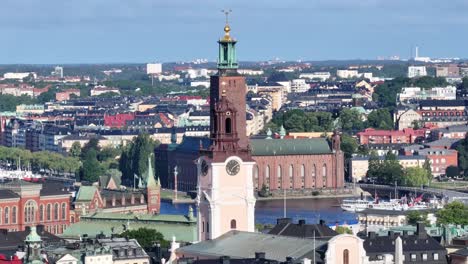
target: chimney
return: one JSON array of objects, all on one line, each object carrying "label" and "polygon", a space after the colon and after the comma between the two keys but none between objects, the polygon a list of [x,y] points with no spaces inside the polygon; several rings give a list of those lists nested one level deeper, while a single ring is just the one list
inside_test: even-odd
[{"label": "chimney", "polygon": [[364,195],[362,191],[360,194],[360,199],[363,200],[364,200]]},{"label": "chimney", "polygon": [[124,206],[126,205],[126,198],[124,192],[122,195],[121,201],[121,205]]},{"label": "chimney", "polygon": [[388,237],[393,239],[395,236],[395,235],[394,231],[388,231]]},{"label": "chimney", "polygon": [[368,237],[372,240],[376,238],[376,233],[374,232],[369,232],[368,235]]},{"label": "chimney", "polygon": [[115,206],[116,202],[116,198],[114,193],[112,196],[112,206]]},{"label": "chimney", "polygon": [[305,219],[300,219],[298,222],[298,224],[302,226],[303,224],[304,226],[306,222]]},{"label": "chimney", "polygon": [[265,258],[265,253],[263,252],[255,252],[255,259],[258,260],[264,260]]},{"label": "chimney", "polygon": [[230,257],[228,256],[224,256],[220,257],[220,263],[223,264],[229,264],[230,262]]},{"label": "chimney", "polygon": [[103,207],[106,208],[107,206],[107,201],[106,197],[103,197]]},{"label": "chimney", "polygon": [[325,220],[322,220],[322,218],[319,222],[320,225],[325,226],[326,224]]},{"label": "chimney", "polygon": [[417,223],[417,228],[416,233],[419,239],[420,238],[425,238],[427,237],[427,233],[426,233],[424,224],[422,223]]},{"label": "chimney", "polygon": [[403,237],[408,237],[408,231],[407,230],[403,230]]},{"label": "chimney", "polygon": [[292,219],[290,218],[278,218],[277,220],[277,224],[288,224],[292,222]]},{"label": "chimney", "polygon": [[293,258],[288,256],[287,258],[286,256],[286,262],[287,264],[292,263],[293,263]]},{"label": "chimney", "polygon": [[133,192],[131,195],[131,203],[132,205],[135,204],[135,196]]},{"label": "chimney", "polygon": [[140,199],[140,204],[144,204],[144,196],[145,195],[141,194]]}]

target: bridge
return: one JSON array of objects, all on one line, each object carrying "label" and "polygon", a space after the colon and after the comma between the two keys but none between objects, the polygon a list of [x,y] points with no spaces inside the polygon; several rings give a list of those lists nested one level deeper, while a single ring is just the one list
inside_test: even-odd
[{"label": "bridge", "polygon": [[462,202],[468,204],[468,193],[460,192],[452,190],[426,187],[426,188],[417,187],[395,186],[386,185],[364,184],[357,184],[355,185],[372,194],[375,192],[382,196],[394,196],[396,191],[400,197],[404,194],[412,193],[416,193],[423,194],[426,196],[435,196],[441,198],[446,198],[449,202],[457,200]]}]

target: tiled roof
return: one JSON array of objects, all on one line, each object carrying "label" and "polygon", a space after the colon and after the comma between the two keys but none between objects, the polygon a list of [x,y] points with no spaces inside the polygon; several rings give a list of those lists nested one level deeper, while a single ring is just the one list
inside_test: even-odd
[{"label": "tiled roof", "polygon": [[303,238],[313,238],[314,236],[317,238],[330,238],[339,234],[324,224],[306,224],[301,222],[297,224],[289,223],[279,223],[272,228],[268,233],[272,235],[278,235],[294,237]]},{"label": "tiled roof", "polygon": [[78,191],[75,201],[78,202],[91,201],[94,196],[95,192],[98,191],[96,187],[94,186],[81,186]]}]

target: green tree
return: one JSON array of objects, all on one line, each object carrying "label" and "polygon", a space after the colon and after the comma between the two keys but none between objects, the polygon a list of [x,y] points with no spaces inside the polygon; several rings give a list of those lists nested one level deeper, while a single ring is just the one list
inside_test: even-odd
[{"label": "green tree", "polygon": [[77,158],[81,156],[81,144],[77,141],[73,143],[71,147],[69,152],[71,156]]},{"label": "green tree", "polygon": [[429,225],[429,221],[427,217],[427,213],[423,213],[419,211],[413,210],[407,214],[406,219],[409,225],[415,225],[420,222],[424,223],[426,226]]},{"label": "green tree", "polygon": [[337,226],[339,227],[336,227],[335,231],[339,234],[353,234],[352,230],[350,228],[342,226]]},{"label": "green tree", "polygon": [[455,201],[448,204],[442,209],[436,212],[437,219],[437,223],[440,224],[448,224],[463,225],[467,225],[468,223],[468,208],[462,203],[458,201]]},{"label": "green tree", "polygon": [[102,173],[102,168],[97,158],[97,154],[96,150],[90,148],[89,152],[88,150],[84,159],[82,167],[80,171],[80,180],[83,180],[91,182],[95,182],[98,180]]},{"label": "green tree", "polygon": [[[142,176],[147,171],[148,167],[148,156],[154,152],[154,148],[160,143],[155,141],[147,134],[139,134],[123,151],[121,157],[119,161],[119,167],[123,174],[123,181],[129,184],[133,184],[134,179],[134,175]],[[153,163],[154,161],[154,157],[152,157]]]},{"label": "green tree", "polygon": [[456,149],[458,152],[458,165],[463,174],[463,175],[467,176],[468,174],[468,133],[465,138],[459,142],[459,143]]},{"label": "green tree", "polygon": [[86,157],[87,153],[91,150],[93,150],[97,153],[100,152],[101,149],[99,145],[99,139],[97,138],[91,138],[83,147],[81,151],[81,153],[82,157]]},{"label": "green tree", "polygon": [[166,248],[169,246],[169,241],[165,240],[163,235],[161,233],[154,229],[144,228],[138,228],[140,229],[132,230],[127,230],[120,234],[121,237],[127,237],[131,239],[136,239],[141,246],[145,249],[149,249],[153,247],[156,243],[160,243],[161,247]]},{"label": "green tree", "polygon": [[455,177],[459,176],[460,173],[458,168],[459,167],[451,165],[453,166],[451,166],[447,167],[446,172],[446,176],[449,177]]},{"label": "green tree", "polygon": [[425,169],[420,167],[410,167],[405,169],[405,173],[404,177],[405,177],[406,186],[414,187],[418,187],[422,185],[426,185],[430,182],[431,178],[429,177],[431,177]]},{"label": "green tree", "polygon": [[367,120],[367,125],[368,127],[372,127],[378,129],[382,129],[389,130],[394,128],[393,119],[391,114],[389,110],[385,108],[381,108],[373,111],[368,115]]},{"label": "green tree", "polygon": [[351,109],[345,108],[340,111],[339,116],[339,124],[343,131],[352,134],[364,128],[364,123],[362,119],[361,115],[358,110],[354,109]]},{"label": "green tree", "polygon": [[371,178],[375,180],[378,176],[381,169],[381,163],[380,159],[378,155],[375,151],[371,151],[369,157],[368,164],[368,170],[366,174],[366,177],[371,179]]}]

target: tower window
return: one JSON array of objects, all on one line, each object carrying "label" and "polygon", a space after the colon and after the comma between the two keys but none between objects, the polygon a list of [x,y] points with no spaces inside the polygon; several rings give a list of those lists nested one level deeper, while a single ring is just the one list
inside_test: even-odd
[{"label": "tower window", "polygon": [[232,129],[231,118],[226,118],[225,122],[225,126],[226,132],[227,134],[231,134],[232,133]]},{"label": "tower window", "polygon": [[347,249],[346,248],[343,252],[343,264],[349,264],[349,250]]},{"label": "tower window", "polygon": [[236,229],[236,220],[234,219],[232,219],[230,223],[231,230],[232,229]]}]

